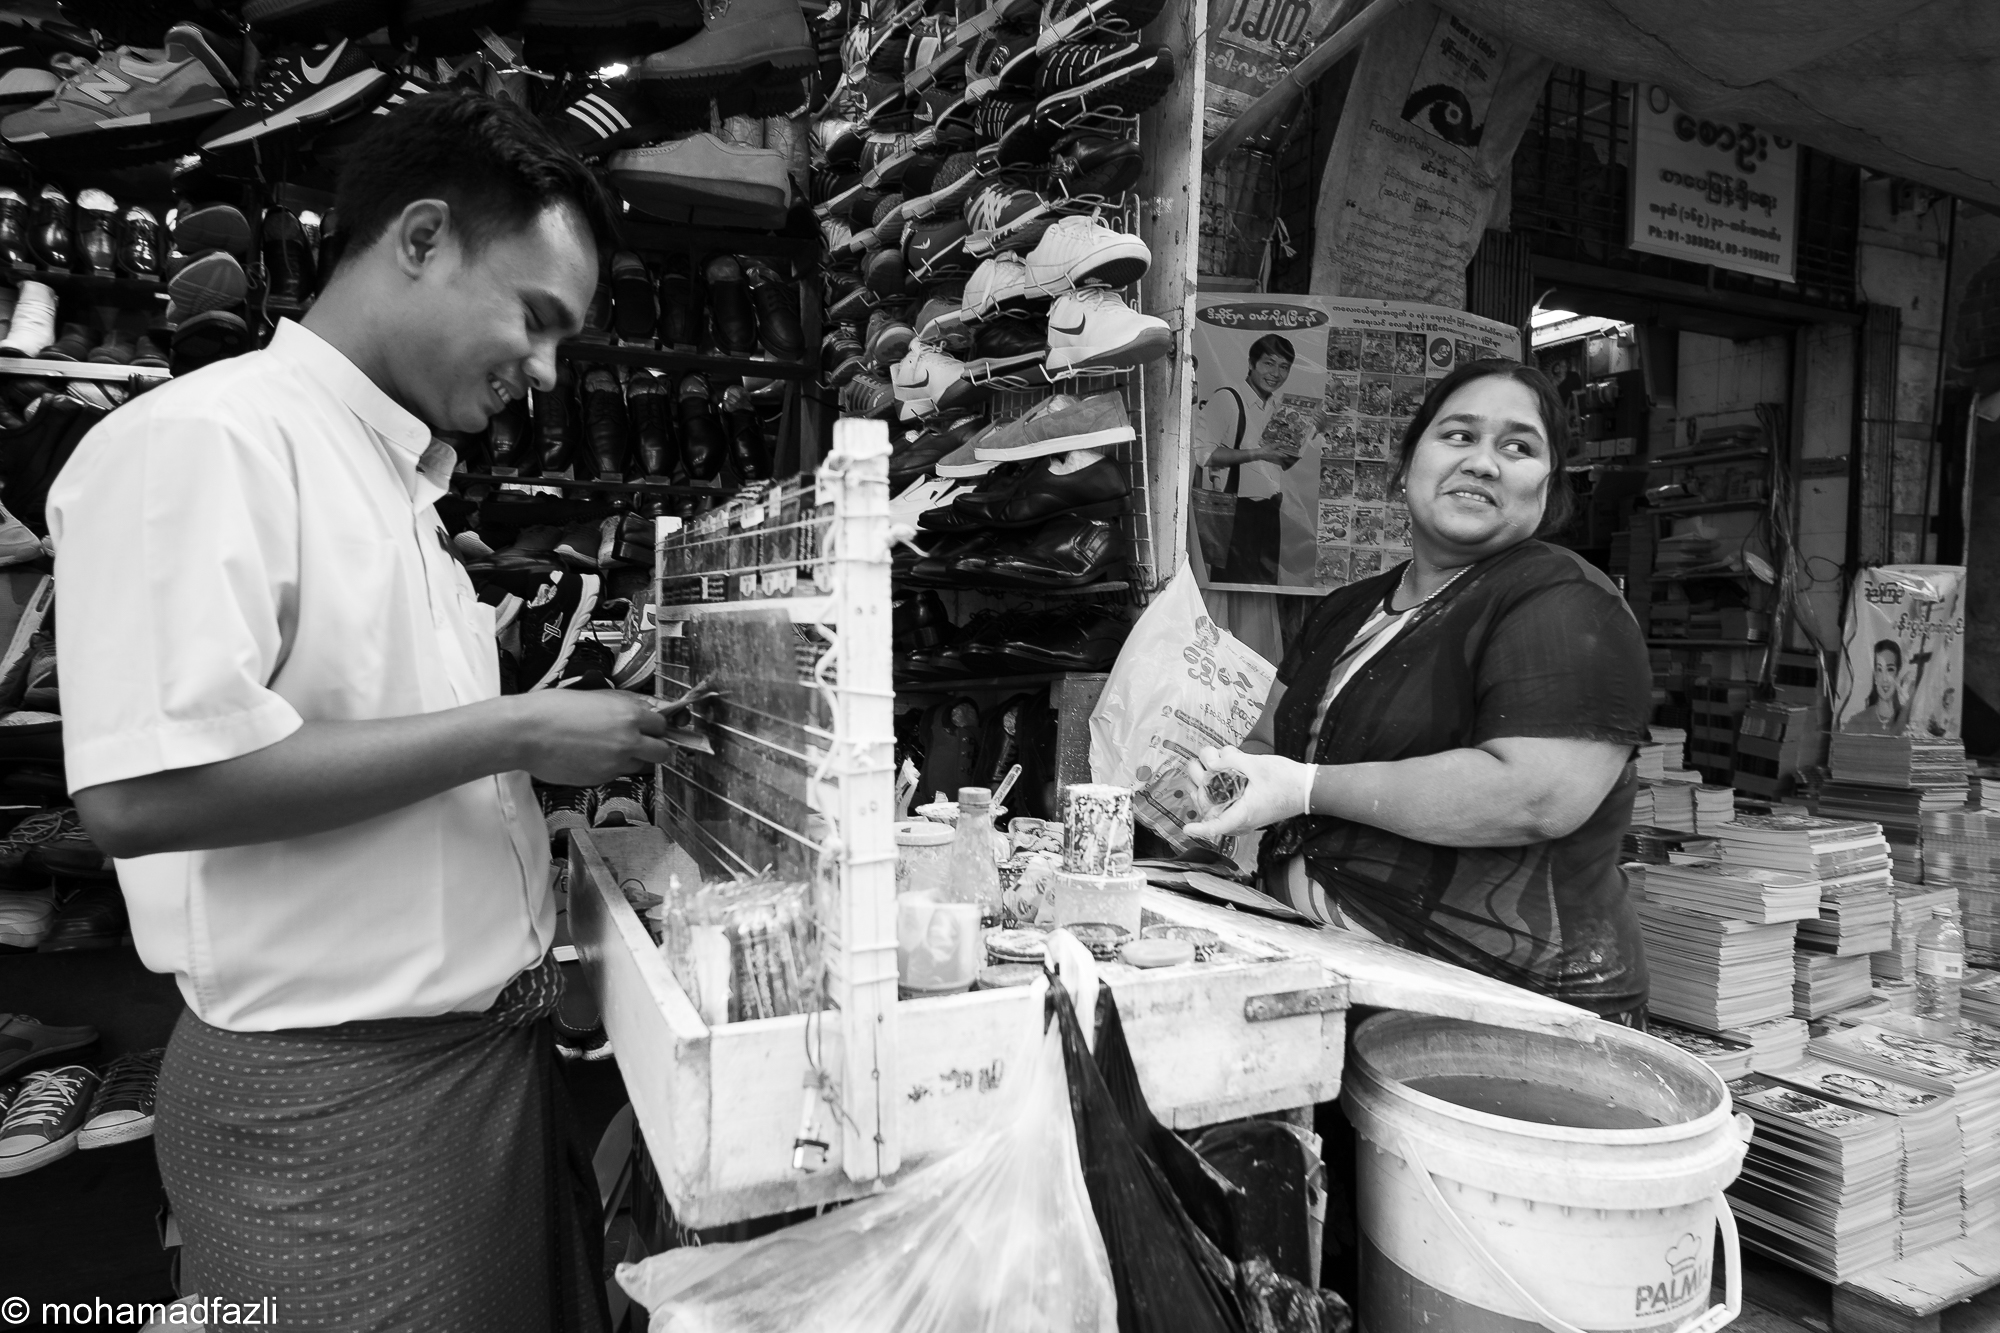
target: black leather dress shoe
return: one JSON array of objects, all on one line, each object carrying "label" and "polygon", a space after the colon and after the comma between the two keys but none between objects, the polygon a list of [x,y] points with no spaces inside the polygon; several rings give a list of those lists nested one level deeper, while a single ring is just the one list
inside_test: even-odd
[{"label": "black leather dress shoe", "polygon": [[768,479],[772,473],[772,453],[762,425],[741,384],[730,384],[723,392],[721,405],[729,439],[729,466],[742,481],[749,482]]},{"label": "black leather dress shoe", "polygon": [[526,403],[512,399],[503,410],[490,420],[487,440],[487,449],[491,464],[495,468],[519,469],[528,458],[527,440],[530,424]]},{"label": "black leather dress shoe", "polygon": [[613,325],[620,339],[629,342],[643,342],[653,337],[658,320],[655,284],[643,260],[632,252],[618,251],[611,259],[611,282],[614,299]]},{"label": "black leather dress shoe", "polygon": [[662,259],[657,286],[659,310],[658,335],[663,344],[678,350],[694,351],[702,340],[704,329],[703,313],[698,293],[692,280],[690,261],[685,254],[669,254]]},{"label": "black leather dress shoe", "polygon": [[1035,467],[1012,492],[1002,497],[967,496],[955,501],[948,514],[962,519],[966,524],[1005,530],[1032,527],[1064,513],[1075,517],[1104,519],[1120,517],[1126,509],[1130,488],[1123,466],[1108,458],[1101,458],[1073,472],[1058,475],[1048,466]]},{"label": "black leather dress shoe", "polygon": [[27,237],[29,226],[30,207],[26,197],[12,187],[0,187],[0,264],[10,268],[33,268],[35,261]]},{"label": "black leather dress shoe", "polygon": [[77,254],[73,228],[73,210],[70,198],[55,185],[45,185],[35,198],[28,236],[34,255],[42,267],[52,270],[69,271]]},{"label": "black leather dress shoe", "polygon": [[117,270],[125,276],[157,280],[160,274],[161,246],[161,229],[157,219],[150,210],[138,205],[130,205],[120,213],[120,229],[116,255]]},{"label": "black leather dress shoe", "polygon": [[1027,633],[1011,637],[996,646],[1023,673],[1056,672],[1096,672],[1108,670],[1116,660],[1131,625],[1116,612],[1103,606],[1079,607],[1042,621]]},{"label": "black leather dress shoe", "polygon": [[996,546],[992,535],[982,531],[968,534],[950,534],[931,544],[927,555],[916,562],[908,572],[907,582],[914,586],[949,587],[961,586],[963,581],[959,576],[960,561],[988,552]]},{"label": "black leather dress shoe", "polygon": [[719,255],[710,259],[704,267],[713,338],[716,346],[725,355],[750,356],[757,348],[757,324],[742,266],[733,255]]},{"label": "black leather dress shoe", "polygon": [[264,263],[268,300],[286,312],[297,312],[317,289],[312,253],[299,218],[291,210],[275,208],[266,210],[262,220],[262,255]]},{"label": "black leather dress shoe", "polygon": [[702,482],[712,481],[719,474],[728,446],[724,430],[714,411],[710,388],[704,377],[697,373],[692,373],[683,378],[678,390],[678,409],[683,464],[690,479]]},{"label": "black leather dress shoe", "polygon": [[804,353],[804,336],[799,316],[795,287],[766,262],[752,259],[743,264],[751,302],[755,312],[758,338],[767,353],[782,360],[798,360]]},{"label": "black leather dress shoe", "polygon": [[971,585],[1013,588],[1074,588],[1107,579],[1125,567],[1128,546],[1122,529],[1114,522],[1064,515],[1048,522],[1024,540],[1013,538],[997,541],[954,558],[954,573],[960,582]]},{"label": "black leather dress shoe", "polygon": [[583,413],[591,460],[597,480],[623,481],[629,452],[630,425],[627,416],[625,399],[613,371],[595,366],[583,376]]},{"label": "black leather dress shoe", "polygon": [[635,374],[627,386],[627,403],[640,464],[648,479],[665,480],[671,476],[678,459],[671,384],[656,372],[646,371]]},{"label": "black leather dress shoe", "polygon": [[889,476],[892,485],[898,488],[931,472],[939,460],[957,450],[987,424],[984,414],[963,416],[932,426],[893,447],[889,465]]},{"label": "black leather dress shoe", "polygon": [[534,392],[534,413],[539,453],[540,470],[545,474],[559,472],[569,467],[575,438],[573,406],[573,384],[566,364],[559,369],[557,385],[548,392],[538,391]]}]

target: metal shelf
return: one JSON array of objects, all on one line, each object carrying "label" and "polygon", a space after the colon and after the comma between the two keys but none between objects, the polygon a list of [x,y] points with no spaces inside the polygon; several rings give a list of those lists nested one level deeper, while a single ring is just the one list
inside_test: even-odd
[{"label": "metal shelf", "polygon": [[1692,451],[1680,457],[1664,456],[1653,459],[1646,465],[1648,470],[1663,470],[1680,467],[1737,461],[1768,460],[1771,456],[1768,450],[1760,448],[1744,448],[1740,449],[1703,452]]},{"label": "metal shelf", "polygon": [[672,349],[568,339],[559,344],[559,353],[566,359],[578,362],[733,375],[746,378],[805,380],[816,377],[816,370],[807,363],[686,352]]},{"label": "metal shelf", "polygon": [[1771,503],[1767,497],[1753,500],[1720,501],[1664,506],[1651,506],[1642,512],[1657,516],[1670,516],[1741,510],[1763,510]]},{"label": "metal shelf", "polygon": [[709,496],[722,502],[737,493],[720,487],[652,481],[609,481],[528,475],[502,475],[485,472],[453,472],[451,480],[455,482],[478,483],[645,494]]}]

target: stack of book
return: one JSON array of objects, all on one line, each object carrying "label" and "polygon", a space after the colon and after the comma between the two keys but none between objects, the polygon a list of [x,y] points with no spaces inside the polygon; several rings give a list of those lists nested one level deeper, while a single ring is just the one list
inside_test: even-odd
[{"label": "stack of book", "polygon": [[1900,1146],[1897,1197],[1897,1251],[1900,1258],[1912,1255],[1962,1234],[1962,1191],[1966,1160],[1953,1096],[1809,1055],[1807,1059],[1778,1077],[1782,1082],[1820,1098],[1893,1117],[1899,1129]]},{"label": "stack of book", "polygon": [[1894,921],[1891,944],[1884,950],[1871,954],[1871,967],[1874,977],[1881,981],[1914,983],[1917,940],[1923,925],[1929,921],[1936,908],[1956,906],[1957,893],[1950,885],[1923,885],[1898,882],[1893,885]]},{"label": "stack of book", "polygon": [[[1921,829],[1924,815],[1961,810],[1968,794],[1961,771],[1957,785],[1936,786],[1894,785],[1866,785],[1841,780],[1837,769],[1834,780],[1819,785],[1814,802],[1815,813],[1830,818],[1869,820],[1881,824],[1888,839],[1897,879],[1909,882],[1925,882]],[[1872,738],[1900,743],[1902,738]]]},{"label": "stack of book", "polygon": [[1924,882],[1927,887],[1948,886],[1957,892],[1968,961],[1987,965],[2000,964],[2000,814],[1973,807],[1926,814],[1923,821]]},{"label": "stack of book", "polygon": [[1719,861],[1694,861],[1668,865],[1644,865],[1628,867],[1628,876],[1647,902],[1742,922],[1764,925],[1818,919],[1821,885],[1810,875]]},{"label": "stack of book", "polygon": [[1640,779],[1634,797],[1633,821],[1693,835],[1698,832],[1695,795],[1699,782],[1668,779],[1649,780]]},{"label": "stack of book", "polygon": [[1694,788],[1694,812],[1696,831],[1703,836],[1715,836],[1719,827],[1733,820],[1735,816],[1735,793],[1733,788],[1711,784],[1703,784]]},{"label": "stack of book", "polygon": [[1914,981],[1888,980],[1876,976],[1871,983],[1871,993],[1884,1002],[1891,1013],[1914,1015],[1916,1010],[1916,992]]},{"label": "stack of book", "polygon": [[1715,859],[1719,854],[1719,845],[1712,839],[1698,837],[1686,831],[1641,823],[1636,818],[1625,834],[1622,845],[1622,860],[1661,865],[1670,864],[1677,855],[1684,859]]},{"label": "stack of book", "polygon": [[1840,956],[1812,951],[1801,946],[1794,958],[1793,1014],[1800,1018],[1812,1020],[1869,1000],[1871,996],[1869,963],[1866,954]]},{"label": "stack of book", "polygon": [[1686,781],[1700,782],[1699,774],[1686,768],[1688,732],[1684,729],[1654,725],[1649,728],[1653,741],[1639,745],[1635,761],[1636,775],[1643,780],[1661,780],[1669,778]]},{"label": "stack of book", "polygon": [[1881,1022],[1842,1029],[1811,1040],[1807,1053],[1876,1077],[1951,1096],[1962,1146],[1957,1176],[1961,1183],[1960,1228],[1976,1230],[2000,1219],[2000,1050],[1923,1036],[1919,1020],[1894,1016]]},{"label": "stack of book", "polygon": [[1786,1016],[1723,1033],[1723,1037],[1747,1041],[1751,1047],[1751,1067],[1754,1072],[1769,1074],[1780,1072],[1793,1066],[1805,1057],[1810,1038],[1808,1023],[1795,1017]]},{"label": "stack of book", "polygon": [[1821,1098],[1758,1073],[1728,1084],[1735,1108],[1752,1116],[1756,1127],[1739,1176],[1727,1191],[1740,1228],[1742,1243],[1835,1283],[1895,1259],[1902,1154],[1897,1123],[1892,1117]]},{"label": "stack of book", "polygon": [[1753,1072],[1753,1047],[1749,1041],[1734,1037],[1717,1035],[1658,1019],[1649,1019],[1648,1032],[1701,1060],[1727,1082]]},{"label": "stack of book", "polygon": [[1823,885],[1818,919],[1800,922],[1799,939],[1801,948],[1846,956],[1864,957],[1894,947],[1895,903],[1888,883],[1861,885]]},{"label": "stack of book", "polygon": [[1724,849],[1724,859],[1734,864],[1800,873],[1822,882],[1840,884],[1889,881],[1885,872],[1889,850],[1880,824],[1868,821],[1842,820],[1792,814],[1744,815],[1714,830]]},{"label": "stack of book", "polygon": [[1956,792],[1955,804],[1965,804],[1968,786],[1968,773],[1963,743],[1956,739],[1904,736],[1878,736],[1835,731],[1830,740],[1829,767],[1835,783],[1871,787]]},{"label": "stack of book", "polygon": [[2000,971],[1974,968],[1967,971],[1962,982],[1961,995],[1961,1015],[1963,1019],[1991,1025],[2000,1030]]},{"label": "stack of book", "polygon": [[1648,1012],[1714,1034],[1791,1015],[1795,921],[1788,919],[1776,924],[1759,924],[1680,908],[1649,899],[1636,904],[1651,976]]}]

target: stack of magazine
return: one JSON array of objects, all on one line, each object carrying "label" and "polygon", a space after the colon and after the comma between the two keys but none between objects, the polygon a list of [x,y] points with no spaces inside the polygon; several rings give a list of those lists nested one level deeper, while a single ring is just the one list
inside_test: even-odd
[{"label": "stack of magazine", "polygon": [[1801,946],[1796,954],[1793,999],[1795,1016],[1812,1020],[1871,999],[1871,980],[1869,960],[1866,955],[1841,956],[1811,951]]},{"label": "stack of magazine", "polygon": [[1894,1117],[1901,1147],[1897,1194],[1897,1251],[1899,1258],[1915,1254],[1962,1234],[1962,1197],[1966,1159],[1953,1098],[1948,1094],[1923,1088],[1809,1055],[1802,1063],[1778,1076],[1779,1080],[1819,1097]]},{"label": "stack of magazine", "polygon": [[1975,807],[1951,811],[1926,813],[1923,820],[1924,881],[1927,887],[1948,886],[1957,892],[1968,961],[1990,966],[2000,964],[2000,814]]},{"label": "stack of magazine", "polygon": [[1758,1073],[1729,1083],[1735,1108],[1751,1116],[1757,1125],[1738,1179],[1727,1188],[1744,1244],[1836,1283],[1895,1258],[1902,1151],[1897,1121],[1887,1115],[1824,1099]]},{"label": "stack of magazine", "polygon": [[1950,1096],[1962,1145],[1956,1173],[1961,1181],[1960,1227],[1976,1231],[2000,1219],[2000,1043],[1963,1042],[1919,1035],[1923,1027],[1917,1020],[1893,1015],[1883,1021],[1834,1030],[1809,1042],[1807,1054],[1882,1079]]},{"label": "stack of magazine", "polygon": [[1950,885],[1920,885],[1897,882],[1893,888],[1894,922],[1891,944],[1885,949],[1871,954],[1871,970],[1877,980],[1913,983],[1916,977],[1916,956],[1917,940],[1923,925],[1929,921],[1936,908],[1956,905],[1957,893]]},{"label": "stack of magazine", "polygon": [[1687,911],[1761,925],[1817,919],[1820,907],[1820,883],[1808,874],[1757,868],[1728,861],[1692,861],[1668,865],[1643,865],[1628,868],[1628,874],[1647,902]]},{"label": "stack of magazine", "polygon": [[1965,1019],[1993,1026],[2000,1031],[2000,971],[1981,969],[1970,969],[1966,973],[1961,985],[1961,1015]]},{"label": "stack of magazine", "polygon": [[1821,894],[1817,919],[1803,922],[1798,933],[1801,948],[1843,955],[1864,955],[1892,945],[1894,914],[1889,845],[1879,825],[1863,821],[1842,821],[1795,815],[1741,816],[1715,830],[1727,863],[1811,875],[1817,882]]},{"label": "stack of magazine", "polygon": [[1649,1013],[1714,1034],[1792,1015],[1794,920],[1760,924],[1676,907],[1652,899],[1649,886],[1647,899],[1636,904],[1651,977]]},{"label": "stack of magazine", "polygon": [[1951,792],[1955,804],[1964,804],[1969,793],[1965,751],[1961,740],[1910,736],[1882,736],[1835,732],[1830,741],[1829,768],[1835,782],[1869,787]]},{"label": "stack of magazine", "polygon": [[1713,1034],[1660,1019],[1649,1019],[1648,1032],[1703,1061],[1719,1076],[1728,1081],[1754,1072],[1752,1043],[1742,1037]]}]

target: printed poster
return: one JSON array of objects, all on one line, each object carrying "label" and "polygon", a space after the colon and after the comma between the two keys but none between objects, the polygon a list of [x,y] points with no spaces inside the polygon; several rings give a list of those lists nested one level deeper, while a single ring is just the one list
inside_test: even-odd
[{"label": "printed poster", "polygon": [[1414,303],[1312,296],[1207,293],[1198,295],[1192,343],[1196,371],[1194,555],[1202,561],[1205,585],[1255,590],[1325,591],[1381,572],[1409,557],[1410,518],[1393,487],[1403,433],[1432,384],[1463,362],[1495,356],[1522,357],[1518,330],[1459,310]]},{"label": "printed poster", "polygon": [[1864,568],[1857,577],[1850,598],[1836,705],[1836,731],[1849,734],[1955,739],[1960,736],[1965,618],[1963,597],[1965,572],[1962,566],[1905,565]]},{"label": "printed poster", "polygon": [[1331,30],[1335,12],[1343,8],[1340,0],[1231,0],[1227,18],[1207,33],[1204,103],[1204,138],[1213,139],[1253,103],[1271,89]]},{"label": "printed poster", "polygon": [[1640,85],[1633,92],[1634,145],[1628,244],[1632,249],[1786,281],[1794,278],[1797,217],[1797,145],[1747,122],[1714,123],[1684,110],[1660,85]]},{"label": "printed poster", "polygon": [[1541,96],[1552,61],[1524,48],[1515,47],[1429,4],[1415,2],[1383,20],[1364,42],[1327,163],[1316,214],[1312,288],[1347,296],[1430,302],[1458,308],[1464,305],[1464,271],[1494,215],[1511,172],[1513,153]]}]

